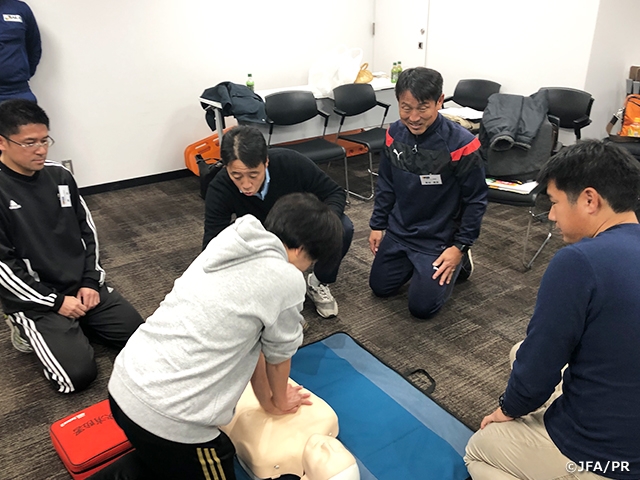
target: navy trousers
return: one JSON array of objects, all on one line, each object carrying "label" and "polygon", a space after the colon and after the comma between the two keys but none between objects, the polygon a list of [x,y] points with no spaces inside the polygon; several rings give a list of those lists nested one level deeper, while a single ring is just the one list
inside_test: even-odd
[{"label": "navy trousers", "polygon": [[450,284],[439,285],[440,278],[434,280],[432,277],[434,273],[433,263],[439,256],[416,251],[405,246],[388,234],[383,237],[371,268],[369,283],[374,295],[381,297],[395,296],[403,285],[410,280],[408,305],[410,313],[414,316],[421,319],[427,319],[435,315],[450,297],[461,268],[461,263],[457,268]]}]

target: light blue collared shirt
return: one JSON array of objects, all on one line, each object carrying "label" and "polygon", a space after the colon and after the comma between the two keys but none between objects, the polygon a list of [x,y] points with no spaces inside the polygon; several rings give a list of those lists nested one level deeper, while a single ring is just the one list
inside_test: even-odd
[{"label": "light blue collared shirt", "polygon": [[265,169],[265,180],[262,189],[253,196],[255,196],[262,200],[264,200],[268,192],[270,180],[270,176],[269,171],[267,166]]}]

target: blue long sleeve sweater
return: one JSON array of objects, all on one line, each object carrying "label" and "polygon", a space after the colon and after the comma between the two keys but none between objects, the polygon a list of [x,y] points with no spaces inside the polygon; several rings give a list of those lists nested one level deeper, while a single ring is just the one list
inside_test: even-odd
[{"label": "blue long sleeve sweater", "polygon": [[613,227],[591,239],[584,239],[559,251],[552,260],[542,280],[534,313],[529,325],[526,338],[519,350],[505,394],[503,408],[512,415],[521,416],[534,411],[546,401],[560,380],[563,366],[568,365],[563,377],[563,394],[548,408],[544,418],[546,428],[551,438],[563,454],[575,462],[599,461],[604,469],[607,461],[629,462],[629,469],[595,473],[617,479],[640,479],[640,224],[625,224]]}]

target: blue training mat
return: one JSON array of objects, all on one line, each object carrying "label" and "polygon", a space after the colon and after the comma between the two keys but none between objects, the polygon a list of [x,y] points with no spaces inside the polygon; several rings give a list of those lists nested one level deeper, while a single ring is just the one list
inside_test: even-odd
[{"label": "blue training mat", "polygon": [[335,411],[339,420],[339,438],[357,459],[362,480],[390,480],[407,479],[438,480],[466,480],[469,476],[463,461],[464,449],[473,432],[396,372],[385,365],[344,333],[336,333],[321,341],[304,346],[292,358],[291,378],[325,400]]}]

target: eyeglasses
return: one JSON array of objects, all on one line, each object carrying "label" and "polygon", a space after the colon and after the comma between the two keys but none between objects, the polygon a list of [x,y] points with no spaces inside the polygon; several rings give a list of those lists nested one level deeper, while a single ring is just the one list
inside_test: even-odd
[{"label": "eyeglasses", "polygon": [[15,144],[23,148],[28,149],[37,149],[41,147],[47,148],[53,146],[55,142],[53,138],[49,136],[43,142],[39,142],[21,143],[15,141],[4,135],[0,135],[10,142]]}]

